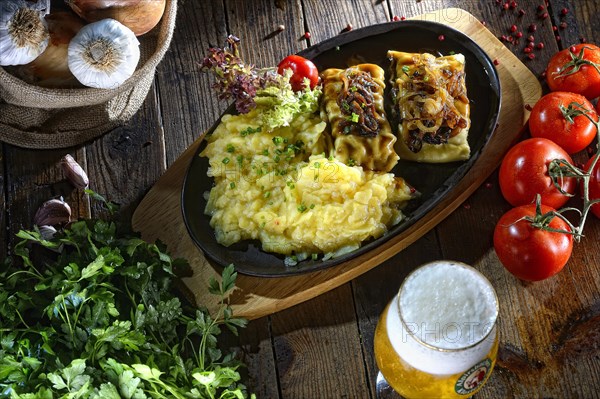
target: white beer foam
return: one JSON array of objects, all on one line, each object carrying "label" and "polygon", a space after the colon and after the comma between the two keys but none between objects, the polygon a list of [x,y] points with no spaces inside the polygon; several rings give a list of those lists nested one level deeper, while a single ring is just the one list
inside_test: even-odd
[{"label": "white beer foam", "polygon": [[[411,274],[404,283],[398,297],[393,300],[388,311],[387,324],[388,335],[394,348],[403,359],[416,368],[432,374],[453,374],[465,371],[478,361],[483,359],[492,347],[496,332],[494,327],[498,312],[497,301],[493,288],[488,280],[471,267],[458,263],[446,261],[429,263]],[[405,322],[401,320],[400,313]],[[459,352],[455,351],[465,348]]]}]

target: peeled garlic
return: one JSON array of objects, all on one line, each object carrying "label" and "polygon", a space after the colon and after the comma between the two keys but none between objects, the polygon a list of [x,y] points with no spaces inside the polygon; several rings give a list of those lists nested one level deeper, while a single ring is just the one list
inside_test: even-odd
[{"label": "peeled garlic", "polygon": [[40,0],[36,2],[31,2],[24,0],[2,0],[0,3],[0,65],[3,66],[27,64],[35,59],[45,50],[48,45],[49,36],[47,23],[43,17],[49,13],[50,4],[50,0]]},{"label": "peeled garlic", "polygon": [[119,22],[113,19],[105,19],[100,21],[84,26],[70,42],[68,52],[68,60],[69,68],[75,77],[83,84],[90,87],[109,89],[118,87],[134,73],[140,57],[139,42],[132,31]]}]

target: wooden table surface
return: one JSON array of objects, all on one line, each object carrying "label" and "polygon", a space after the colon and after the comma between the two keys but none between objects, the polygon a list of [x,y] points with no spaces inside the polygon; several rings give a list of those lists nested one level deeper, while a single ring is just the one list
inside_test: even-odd
[{"label": "wooden table surface", "polygon": [[[454,213],[410,247],[369,272],[340,287],[300,305],[251,322],[240,338],[241,354],[249,368],[244,372],[248,388],[262,398],[375,398],[376,369],[372,339],[379,314],[397,290],[404,277],[418,265],[437,259],[453,259],[472,264],[490,279],[498,294],[501,308],[498,324],[501,342],[497,368],[477,398],[533,397],[557,398],[600,397],[600,220],[590,217],[581,243],[576,244],[573,255],[563,272],[546,281],[524,284],[505,271],[493,251],[492,232],[497,219],[511,207],[501,197],[496,172]],[[66,183],[57,162],[69,152],[87,169],[92,189],[123,205],[118,218],[128,222],[138,203],[166,169],[227,107],[212,94],[210,77],[199,72],[198,66],[209,44],[222,44],[228,32],[241,37],[243,58],[259,66],[272,66],[285,56],[338,34],[349,24],[355,28],[392,20],[393,16],[408,17],[447,7],[461,7],[481,19],[496,36],[510,35],[509,27],[515,23],[527,38],[529,24],[536,24],[535,41],[544,43],[544,50],[534,50],[535,60],[528,60],[523,51],[526,41],[507,45],[538,77],[555,51],[584,40],[600,45],[600,3],[596,0],[550,0],[547,7],[548,19],[541,19],[538,7],[543,0],[519,0],[516,7],[505,11],[496,0],[339,0],[221,0],[180,0],[177,29],[172,46],[158,69],[156,79],[143,107],[129,123],[82,147],[40,152],[0,143],[0,230],[2,234],[1,259],[9,254],[18,229],[30,227],[34,213],[43,201],[61,194],[71,204],[76,217],[100,216],[103,211]],[[273,34],[281,23],[286,30]],[[563,21],[567,26],[553,31]],[[580,154],[579,161],[586,160],[586,154]],[[307,30],[311,38],[303,38]]]}]

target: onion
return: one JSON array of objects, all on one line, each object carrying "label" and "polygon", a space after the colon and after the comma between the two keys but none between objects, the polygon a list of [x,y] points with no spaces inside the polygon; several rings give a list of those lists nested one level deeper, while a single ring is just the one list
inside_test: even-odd
[{"label": "onion", "polygon": [[66,87],[78,85],[78,81],[70,71],[68,63],[68,47],[71,40],[85,24],[78,16],[71,12],[60,11],[58,12],[53,12],[45,17],[48,27],[50,38],[48,46],[44,52],[32,62],[28,64],[18,68],[18,76],[29,83],[45,87]]},{"label": "onion", "polygon": [[166,0],[66,0],[67,4],[81,17],[88,22],[94,22],[108,18],[115,19],[132,30],[137,37],[149,31],[158,24],[164,12]]}]

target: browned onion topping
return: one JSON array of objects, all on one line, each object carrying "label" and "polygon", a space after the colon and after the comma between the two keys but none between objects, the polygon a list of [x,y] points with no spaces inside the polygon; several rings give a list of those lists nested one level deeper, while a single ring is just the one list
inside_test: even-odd
[{"label": "browned onion topping", "polygon": [[353,71],[342,76],[343,87],[338,96],[337,101],[339,107],[342,113],[347,118],[340,123],[340,128],[344,134],[354,134],[367,137],[375,137],[380,132],[379,123],[376,118],[375,102],[373,93],[377,90],[377,84],[369,73],[360,71]]}]

